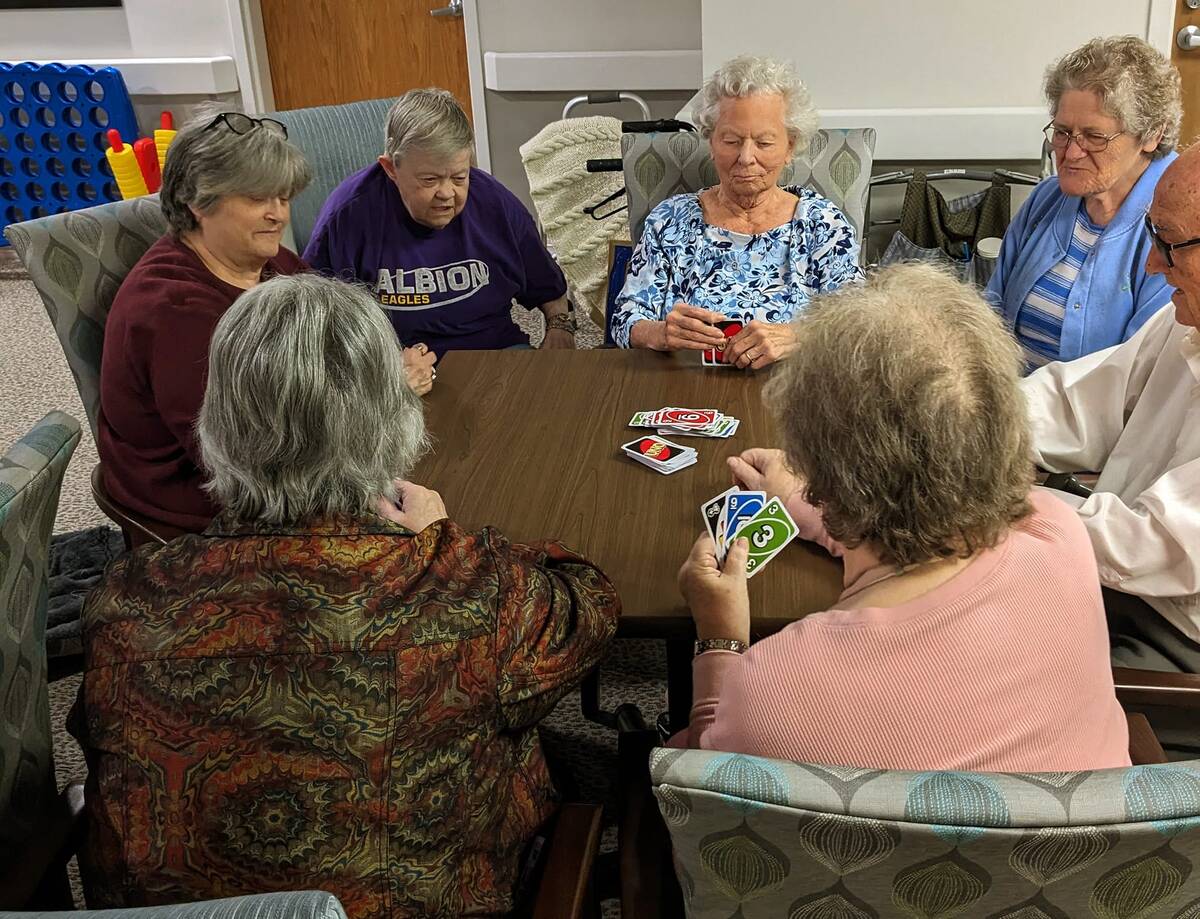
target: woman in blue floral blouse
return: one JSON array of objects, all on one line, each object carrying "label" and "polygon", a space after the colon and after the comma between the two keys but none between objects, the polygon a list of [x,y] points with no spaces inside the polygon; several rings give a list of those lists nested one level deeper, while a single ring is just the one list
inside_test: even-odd
[{"label": "woman in blue floral blouse", "polygon": [[759,369],[785,357],[794,347],[790,320],[815,296],[861,278],[856,233],[839,208],[808,188],[776,185],[782,169],[814,136],[819,122],[808,93],[788,64],[761,57],[741,56],[719,68],[705,86],[696,120],[701,133],[709,142],[720,184],[697,193],[676,195],[662,202],[649,213],[612,321],[613,339],[623,347],[702,350],[725,345],[724,335],[713,323],[733,319],[745,326],[725,347],[725,360],[742,368]]}]

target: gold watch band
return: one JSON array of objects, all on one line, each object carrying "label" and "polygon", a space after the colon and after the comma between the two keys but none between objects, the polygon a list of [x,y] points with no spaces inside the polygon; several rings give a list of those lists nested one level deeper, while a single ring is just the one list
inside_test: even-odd
[{"label": "gold watch band", "polygon": [[731,651],[737,653],[744,653],[748,648],[748,644],[739,640],[731,639],[702,639],[696,641],[694,647],[694,657],[708,651],[719,650]]}]

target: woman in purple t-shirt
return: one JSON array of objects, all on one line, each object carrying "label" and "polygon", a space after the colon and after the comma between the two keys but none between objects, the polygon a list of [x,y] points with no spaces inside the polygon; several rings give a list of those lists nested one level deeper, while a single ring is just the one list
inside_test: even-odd
[{"label": "woman in purple t-shirt", "polygon": [[422,348],[437,356],[449,350],[486,349],[528,346],[528,340],[511,318],[512,301],[545,314],[547,330],[541,347],[574,348],[575,321],[568,312],[566,279],[539,237],[533,219],[518,199],[494,178],[473,166],[473,132],[465,113],[448,91],[424,88],[403,94],[388,112],[385,152],[376,163],[346,178],[326,201],[303,256],[312,266],[328,274],[367,285],[389,316],[405,348],[406,361],[417,359]]}]

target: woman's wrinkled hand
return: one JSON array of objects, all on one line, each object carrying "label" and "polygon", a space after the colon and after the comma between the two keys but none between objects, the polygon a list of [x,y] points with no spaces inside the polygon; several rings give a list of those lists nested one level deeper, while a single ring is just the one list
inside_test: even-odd
[{"label": "woman's wrinkled hand", "polygon": [[744,538],[735,539],[727,552],[723,567],[717,563],[713,538],[706,532],[699,537],[680,569],[678,576],[679,588],[692,613],[698,639],[720,638],[737,640],[748,643],[750,618],[746,571],[748,552],[748,541]]},{"label": "woman's wrinkled hand", "polygon": [[778,361],[789,355],[796,347],[795,335],[790,324],[776,324],[753,320],[731,339],[726,348],[725,361],[743,369],[760,369]]}]

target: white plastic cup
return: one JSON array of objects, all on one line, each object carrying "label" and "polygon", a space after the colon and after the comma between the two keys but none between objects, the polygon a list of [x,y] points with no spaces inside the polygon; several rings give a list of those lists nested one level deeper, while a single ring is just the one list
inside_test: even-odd
[{"label": "white plastic cup", "polygon": [[1000,251],[1002,242],[1001,238],[995,237],[987,237],[980,240],[976,245],[976,254],[982,258],[993,259],[998,258]]}]

